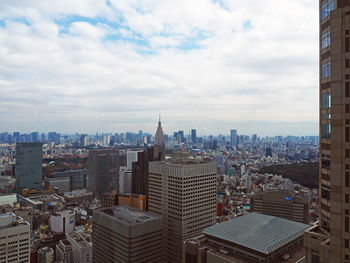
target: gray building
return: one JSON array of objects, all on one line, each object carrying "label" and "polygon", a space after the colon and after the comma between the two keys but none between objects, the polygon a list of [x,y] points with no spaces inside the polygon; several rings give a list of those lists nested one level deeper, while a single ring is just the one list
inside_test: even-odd
[{"label": "gray building", "polygon": [[151,262],[161,262],[161,236],[162,226],[160,217],[150,213],[126,206],[118,206],[94,211],[93,216],[93,263],[118,262],[132,263]]},{"label": "gray building", "polygon": [[42,168],[42,143],[17,143],[16,146],[16,188],[19,193],[24,189],[32,189],[41,190],[43,189]]},{"label": "gray building", "polygon": [[46,189],[50,188],[48,187],[57,188],[58,194],[63,194],[70,191],[70,178],[68,177],[54,178],[50,178],[46,177],[44,180],[45,188]]},{"label": "gray building", "polygon": [[85,189],[87,189],[87,181],[88,171],[87,169],[83,169],[81,170],[69,170],[61,172],[55,172],[53,173],[53,177],[56,178],[69,177],[70,179],[70,191]]}]

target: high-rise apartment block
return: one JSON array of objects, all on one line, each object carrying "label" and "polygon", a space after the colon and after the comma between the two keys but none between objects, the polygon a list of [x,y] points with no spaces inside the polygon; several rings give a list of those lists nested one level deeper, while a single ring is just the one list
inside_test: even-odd
[{"label": "high-rise apartment block", "polygon": [[307,262],[350,262],[350,204],[350,167],[350,87],[350,61],[350,0],[321,0],[320,5],[320,30],[319,34],[320,44],[320,74],[319,78],[320,84],[319,90],[320,98],[320,124],[319,128],[320,134],[320,173],[319,177],[320,187],[320,215],[319,226],[314,226],[305,233],[305,243],[307,254]]},{"label": "high-rise apartment block", "polygon": [[161,236],[162,226],[160,217],[137,209],[126,206],[118,206],[94,211],[93,217],[93,263],[118,262],[134,263],[149,262],[161,262]]},{"label": "high-rise apartment block", "polygon": [[42,159],[43,161],[42,152],[42,143],[17,143],[16,146],[16,188],[19,193],[24,189],[30,189],[41,190],[43,189],[42,166]]},{"label": "high-rise apartment block", "polygon": [[112,190],[118,189],[119,181],[118,175],[119,171],[119,150],[90,150],[88,160],[89,165],[88,182],[88,189],[94,193],[95,197],[100,197],[102,193],[110,192]]},{"label": "high-rise apartment block", "polygon": [[237,130],[233,129],[231,129],[230,134],[230,140],[231,146],[237,145],[238,144],[237,139]]},{"label": "high-rise apartment block", "polygon": [[187,239],[200,234],[203,229],[216,223],[216,190],[217,168],[215,163],[200,163],[192,161],[186,161],[182,159],[181,161],[165,162],[151,162],[149,165],[149,211],[161,215],[163,219],[162,224],[162,262],[183,262],[184,253],[183,248],[183,242]]},{"label": "high-rise apartment block", "polygon": [[25,221],[21,218],[12,213],[8,214],[0,214],[0,263],[6,263],[10,262],[25,263],[30,262],[30,227],[29,223]]},{"label": "high-rise apartment block", "polygon": [[310,205],[309,196],[306,195],[304,196],[293,191],[288,191],[273,190],[269,191],[257,193],[250,197],[250,211],[283,218],[302,223],[309,224],[309,209]]},{"label": "high-rise apartment block", "polygon": [[84,239],[78,232],[71,232],[66,234],[66,238],[69,243],[71,244],[73,255],[73,263],[91,263],[92,261],[92,248],[91,244]]}]

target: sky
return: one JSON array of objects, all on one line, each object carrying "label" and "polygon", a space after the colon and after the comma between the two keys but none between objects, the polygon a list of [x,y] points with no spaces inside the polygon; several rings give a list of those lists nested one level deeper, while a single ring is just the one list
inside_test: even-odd
[{"label": "sky", "polygon": [[0,131],[42,132],[57,131],[64,133],[81,132],[85,133],[106,132],[142,131],[155,133],[159,114],[162,120],[163,130],[170,134],[176,130],[197,129],[197,134],[229,134],[229,129],[237,129],[239,134],[280,135],[318,135],[318,2],[313,0],[149,0],[59,0],[14,0],[8,1],[0,0]]}]

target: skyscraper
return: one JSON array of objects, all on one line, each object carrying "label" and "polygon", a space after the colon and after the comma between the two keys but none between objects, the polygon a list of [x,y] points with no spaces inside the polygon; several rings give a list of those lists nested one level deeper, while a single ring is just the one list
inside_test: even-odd
[{"label": "skyscraper", "polygon": [[[350,74],[349,69],[350,33],[350,0],[322,0],[320,4],[320,74],[319,78],[320,82],[319,92],[320,96],[320,124],[319,128],[320,134],[320,172],[319,176],[320,188],[320,211],[319,226],[314,226],[305,232],[305,243],[307,254],[307,262],[350,262],[350,252],[349,201],[350,172],[349,165],[350,152],[349,148],[350,134],[349,130],[350,94],[349,86]],[[318,246],[314,240],[318,240]]]},{"label": "skyscraper", "polygon": [[[159,120],[157,130],[155,136],[155,141],[154,145],[155,151],[155,155],[157,152],[163,155],[160,156],[161,161],[165,159],[165,144],[164,135],[162,129],[160,116],[159,115]],[[155,156],[154,159],[159,159],[158,156]]]},{"label": "skyscraper", "polygon": [[42,143],[17,143],[16,146],[16,188],[19,193],[24,189],[31,189],[42,190],[43,188],[42,181],[43,183],[42,174]]},{"label": "skyscraper", "polygon": [[203,229],[216,223],[216,185],[217,169],[215,163],[200,163],[188,161],[175,161],[173,162],[151,162],[149,165],[149,211],[162,216],[162,253],[162,262],[183,262],[184,251],[183,250],[183,242],[187,239],[200,234]]},{"label": "skyscraper", "polygon": [[237,145],[237,130],[231,129],[230,136],[230,140],[231,146]]},{"label": "skyscraper", "polygon": [[118,175],[119,173],[119,150],[93,150],[89,151],[88,164],[89,162],[88,185],[88,189],[93,192],[96,197],[100,197],[101,194],[113,190],[118,189],[119,181]]},{"label": "skyscraper", "polygon": [[192,129],[191,132],[191,141],[192,143],[196,143],[197,139],[196,134],[196,129]]}]

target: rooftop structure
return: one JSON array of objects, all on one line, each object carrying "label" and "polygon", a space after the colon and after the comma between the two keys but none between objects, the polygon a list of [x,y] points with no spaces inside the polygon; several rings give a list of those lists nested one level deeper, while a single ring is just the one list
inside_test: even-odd
[{"label": "rooftop structure", "polygon": [[207,236],[219,238],[229,242],[267,255],[292,242],[296,239],[302,237],[305,230],[311,226],[308,225],[276,217],[255,213],[249,213],[245,215],[207,228],[202,232]]},{"label": "rooftop structure", "polygon": [[[101,209],[93,212],[93,261],[97,263],[102,262],[131,262],[135,263],[142,262],[159,262],[161,255],[161,218],[153,214],[133,208],[125,206],[116,206],[116,207]],[[151,247],[149,244],[153,244]]]}]

